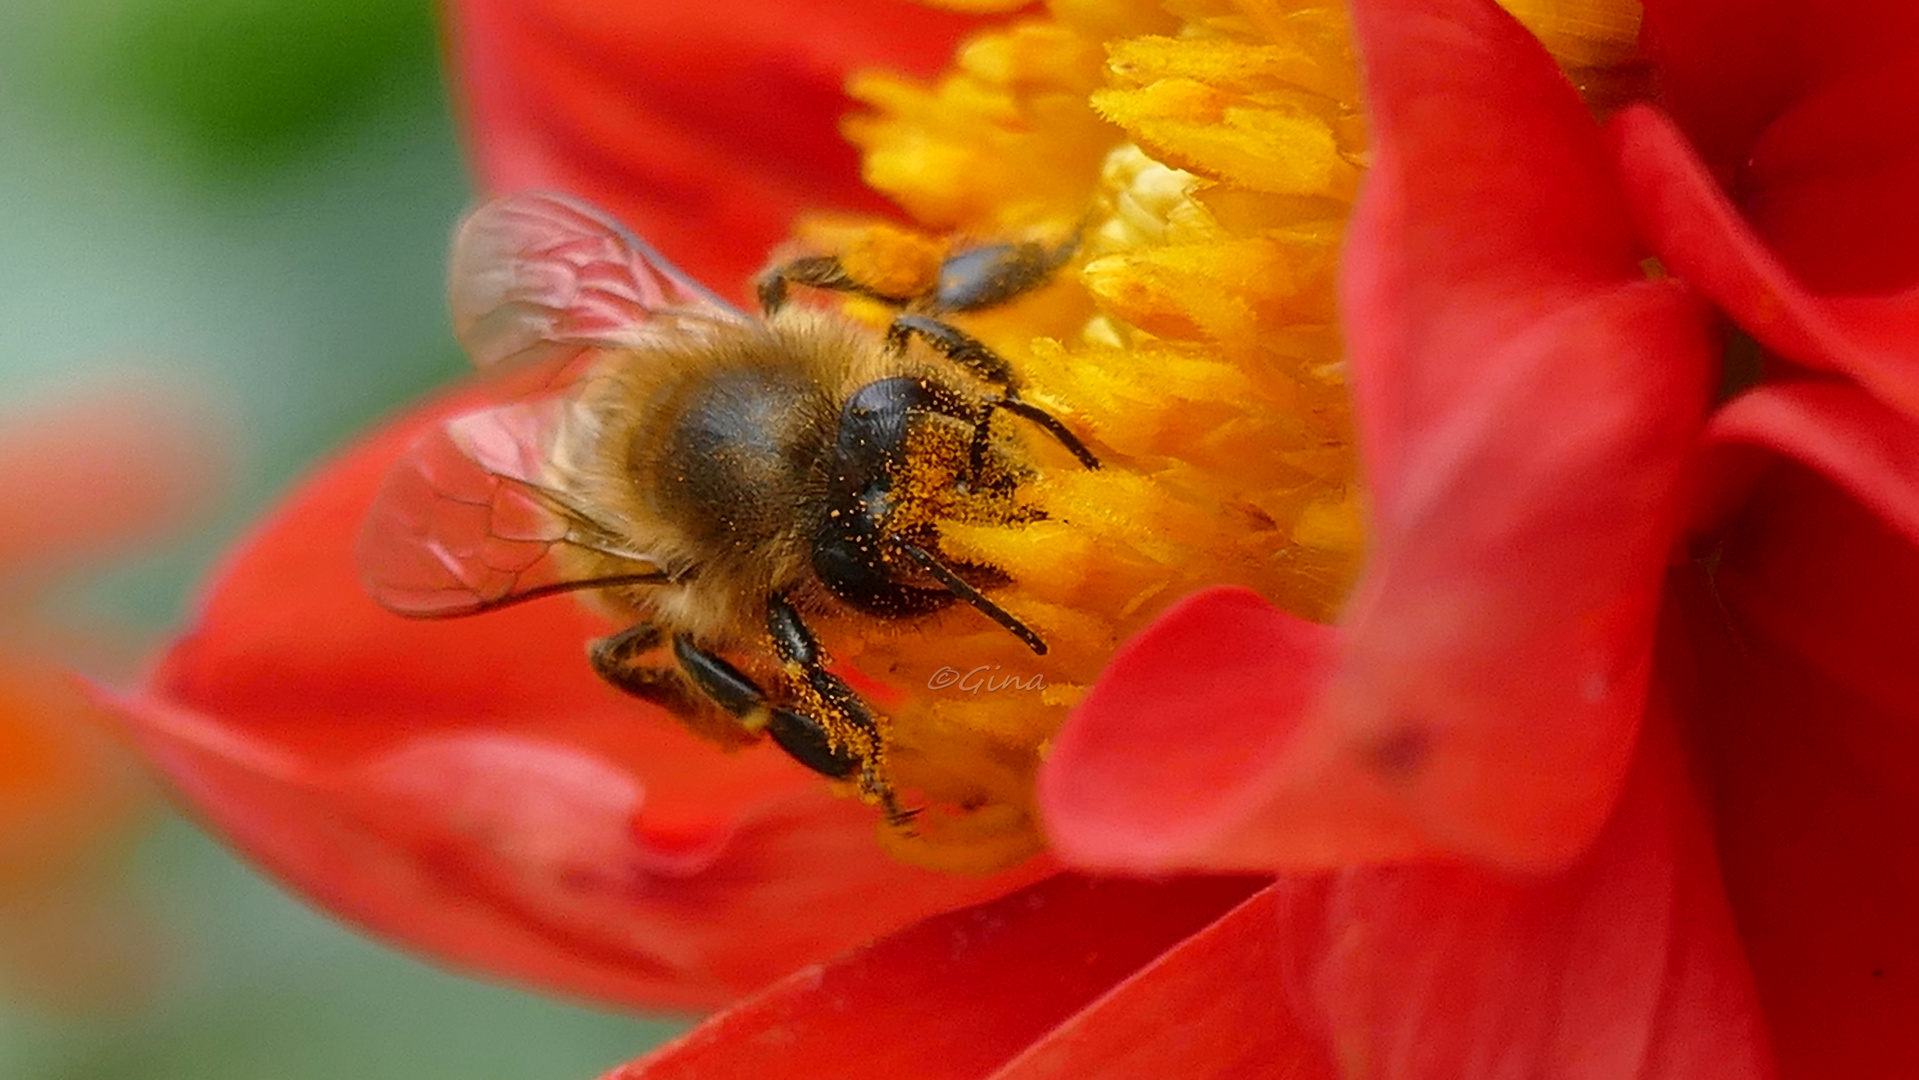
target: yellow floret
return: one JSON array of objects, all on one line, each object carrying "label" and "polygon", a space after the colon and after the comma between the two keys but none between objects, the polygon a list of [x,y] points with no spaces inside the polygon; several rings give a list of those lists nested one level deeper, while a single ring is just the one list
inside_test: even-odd
[{"label": "yellow floret", "polygon": [[[931,232],[990,238],[1079,235],[1077,253],[1052,286],[992,314],[955,319],[1010,360],[1023,377],[1022,396],[1058,416],[1096,451],[1103,467],[1088,471],[1043,433],[1022,427],[1017,434],[1036,471],[1019,494],[1044,516],[937,510],[941,551],[951,560],[997,568],[1010,580],[992,598],[1046,639],[1048,655],[1037,657],[1012,635],[961,604],[890,634],[867,623],[833,637],[837,658],[892,689],[889,770],[906,803],[925,808],[909,828],[883,828],[886,847],[903,859],[954,871],[990,871],[1039,850],[1032,780],[1053,734],[1117,647],[1175,599],[1210,584],[1244,584],[1304,618],[1332,619],[1357,569],[1365,538],[1334,296],[1337,252],[1368,157],[1358,75],[1343,4],[1293,0],[1052,0],[1048,16],[982,35],[961,49],[956,69],[930,87],[878,73],[855,77],[849,91],[869,108],[844,128],[864,153],[866,177]],[[1594,0],[1515,0],[1509,5],[1600,98],[1636,67],[1637,5]],[[926,258],[918,240],[877,225],[842,246],[881,274]],[[1017,7],[989,0],[952,0],[946,5],[975,11]]]}]

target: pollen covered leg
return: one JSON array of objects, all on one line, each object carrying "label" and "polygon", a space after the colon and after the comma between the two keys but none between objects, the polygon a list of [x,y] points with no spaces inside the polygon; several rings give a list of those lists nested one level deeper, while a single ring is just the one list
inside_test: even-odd
[{"label": "pollen covered leg", "polygon": [[825,654],[794,608],[784,597],[776,596],[768,601],[768,627],[776,653],[822,704],[829,717],[825,721],[799,717],[815,729],[807,737],[816,738],[836,753],[855,755],[859,761],[858,783],[862,793],[880,805],[891,824],[903,824],[914,815],[900,808],[885,769],[885,748],[881,721],[843,680],[825,668]]},{"label": "pollen covered leg", "polygon": [[672,648],[687,678],[716,704],[736,718],[742,728],[754,734],[766,733],[799,763],[832,779],[845,779],[855,774],[863,761],[847,747],[835,747],[820,723],[810,717],[773,705],[757,683],[720,656],[698,646],[687,635],[677,635]]},{"label": "pollen covered leg", "polygon": [[968,249],[949,257],[941,266],[939,280],[930,305],[937,310],[956,312],[976,311],[1007,303],[1051,280],[1055,271],[1071,257],[1079,242],[1075,234],[1063,243],[1052,245],[1030,242],[994,245]]},{"label": "pollen covered leg", "polygon": [[756,281],[756,293],[764,313],[770,315],[781,309],[787,300],[790,286],[794,284],[829,291],[862,296],[896,306],[902,305],[913,299],[912,295],[896,295],[870,283],[861,281],[848,271],[838,256],[807,256],[775,267],[762,274]]}]

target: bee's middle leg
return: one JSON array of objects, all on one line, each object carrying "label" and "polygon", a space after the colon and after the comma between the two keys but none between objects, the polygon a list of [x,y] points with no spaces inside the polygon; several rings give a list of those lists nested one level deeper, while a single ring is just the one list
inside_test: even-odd
[{"label": "bee's middle leg", "polygon": [[696,644],[688,635],[676,635],[672,649],[686,677],[713,702],[739,720],[741,726],[755,733],[763,732],[800,764],[832,779],[848,779],[864,765],[862,759],[847,747],[835,747],[819,720],[773,704],[759,685],[750,677],[722,657]]}]

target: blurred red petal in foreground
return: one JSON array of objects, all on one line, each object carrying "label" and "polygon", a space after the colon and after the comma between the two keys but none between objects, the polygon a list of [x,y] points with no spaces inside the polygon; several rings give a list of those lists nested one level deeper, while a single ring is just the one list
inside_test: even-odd
[{"label": "blurred red petal in foreground", "polygon": [[[995,1075],[996,1068],[1187,939],[1224,920],[1231,943],[1257,950],[1265,933],[1255,879],[1192,879],[1165,883],[1101,882],[1060,875],[979,907],[937,917],[825,965],[796,972],[644,1060],[609,1075],[608,1080],[763,1074],[792,1078],[962,1080]],[[1182,1036],[1203,1044],[1212,1033],[1244,1037],[1228,1025],[1206,1025],[1197,1011]],[[1183,1069],[1159,1075],[1203,1076]],[[1266,1012],[1249,1002],[1249,1014]]]}]

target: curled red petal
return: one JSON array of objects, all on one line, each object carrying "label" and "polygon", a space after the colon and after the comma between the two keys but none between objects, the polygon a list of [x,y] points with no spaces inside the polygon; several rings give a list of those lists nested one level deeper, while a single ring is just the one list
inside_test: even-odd
[{"label": "curled red petal", "polygon": [[[1344,315],[1372,516],[1368,562],[1336,634],[1218,593],[1179,607],[1118,659],[1062,732],[1041,776],[1041,799],[1056,848],[1075,863],[1121,867],[1292,868],[1444,852],[1533,867],[1572,859],[1602,825],[1626,771],[1646,689],[1663,566],[1679,525],[1682,473],[1703,419],[1711,350],[1702,312],[1682,287],[1643,279],[1597,129],[1537,43],[1489,2],[1376,0],[1355,6],[1378,149],[1344,253]],[[1163,776],[1140,763],[1174,762]]]},{"label": "curled red petal", "polygon": [[792,1080],[893,1080],[975,1080],[985,1077],[1063,1019],[1070,1017],[1124,978],[1230,910],[1262,884],[1258,880],[1189,878],[1159,883],[1103,881],[1060,875],[988,904],[927,920],[829,964],[797,972],[662,1049],[607,1076],[606,1080],[775,1075]]},{"label": "curled red petal", "polygon": [[1919,9],[1901,0],[1648,0],[1644,39],[1659,76],[1661,97],[1743,212],[1794,272],[1824,292],[1883,292],[1919,283],[1919,214],[1913,214],[1910,194],[1919,184],[1919,81],[1911,77],[1919,58]]},{"label": "curled red petal", "polygon": [[652,0],[609,4],[601,0],[460,0],[451,7],[452,54],[478,174],[488,192],[555,187],[609,210],[696,278],[730,296],[787,234],[794,214],[827,209],[884,213],[885,204],[861,183],[857,154],[839,135],[838,124],[854,106],[842,90],[848,73],[868,66],[928,75],[949,59],[958,38],[980,21],[895,0],[856,0],[803,4],[726,0]]},{"label": "curled red petal", "polygon": [[1762,127],[1784,107],[1792,92],[1785,56],[1792,39],[1791,0],[1645,0],[1640,44],[1656,67],[1660,99],[1675,111],[1717,170],[1730,177]]},{"label": "curled red petal", "polygon": [[1910,417],[1919,418],[1919,288],[1885,296],[1828,298],[1815,295],[1801,283],[1742,218],[1670,121],[1649,107],[1636,106],[1617,115],[1610,130],[1623,184],[1641,235],[1669,269],[1710,298],[1746,331],[1782,356],[1810,367],[1844,374]]},{"label": "curled red petal", "polygon": [[[1820,472],[1891,527],[1919,543],[1919,422],[1893,411],[1857,387],[1843,383],[1786,380],[1763,385],[1734,399],[1714,414],[1706,432],[1710,443],[1722,447],[1740,446],[1760,448],[1795,459]],[[1750,472],[1753,463],[1741,463],[1747,467],[1727,471]]]},{"label": "curled red petal", "polygon": [[769,748],[729,756],[694,738],[670,718],[599,683],[585,661],[584,642],[607,629],[563,597],[464,620],[413,622],[378,609],[354,583],[352,541],[381,478],[420,427],[475,401],[468,393],[366,439],[307,483],[239,552],[210,593],[192,630],[171,648],[144,688],[120,703],[134,734],[196,812],[297,890],[382,935],[457,963],[596,998],[655,1007],[710,1008],[792,969],[934,912],[1000,893],[1032,877],[957,879],[904,867],[880,854],[869,809],[831,795],[818,779]]},{"label": "curled red petal", "polygon": [[1919,1058],[1919,981],[1907,976],[1919,969],[1919,876],[1913,838],[1919,835],[1919,653],[1912,631],[1912,612],[1919,609],[1919,552],[1910,533],[1901,532],[1830,480],[1790,463],[1769,473],[1730,523],[1712,577],[1690,572],[1674,594],[1687,620],[1696,695],[1687,704],[1697,766],[1710,796],[1720,871],[1734,909],[1784,1077],[1907,1076]]}]

